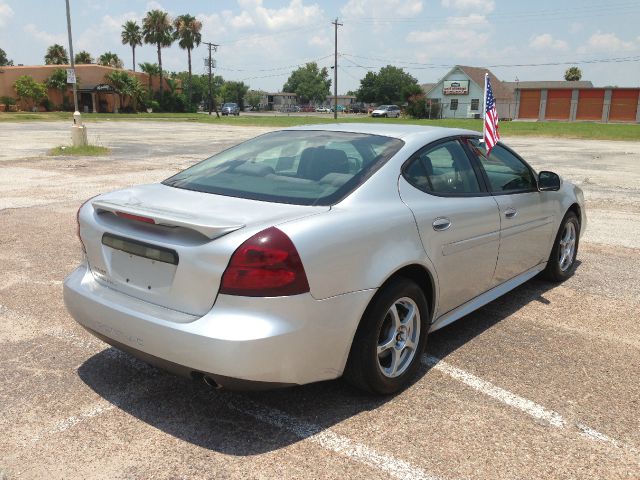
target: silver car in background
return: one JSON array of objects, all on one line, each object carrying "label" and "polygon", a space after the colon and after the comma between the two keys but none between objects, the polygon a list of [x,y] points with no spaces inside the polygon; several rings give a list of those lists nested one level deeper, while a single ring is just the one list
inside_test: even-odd
[{"label": "silver car in background", "polygon": [[240,116],[240,109],[237,103],[224,103],[222,107],[221,112],[223,116],[230,115]]},{"label": "silver car in background", "polygon": [[78,211],[79,236],[85,252],[83,263],[64,281],[64,299],[71,316],[97,337],[152,364],[182,375],[203,378],[210,384],[232,388],[264,388],[313,382],[345,376],[352,384],[374,393],[389,394],[406,387],[418,370],[428,333],[459,319],[540,273],[557,282],[573,274],[580,235],[586,221],[582,190],[549,171],[537,173],[511,149],[499,143],[487,158],[477,131],[382,124],[335,124],[292,128],[265,134],[222,152],[158,184],[142,185],[101,195],[86,202]]},{"label": "silver car in background", "polygon": [[400,107],[396,105],[381,105],[372,111],[371,116],[374,117],[395,118],[399,118],[401,113]]}]

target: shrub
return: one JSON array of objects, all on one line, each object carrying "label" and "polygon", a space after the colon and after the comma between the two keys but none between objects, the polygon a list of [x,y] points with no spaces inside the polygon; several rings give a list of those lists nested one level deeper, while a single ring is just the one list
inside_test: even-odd
[{"label": "shrub", "polygon": [[16,101],[14,98],[6,96],[2,96],[1,98],[0,96],[0,104],[3,104],[8,106],[17,104],[16,103]]},{"label": "shrub", "polygon": [[54,108],[53,102],[47,97],[48,98],[44,98],[40,103],[41,106],[44,107],[45,111],[49,112],[53,110]]}]

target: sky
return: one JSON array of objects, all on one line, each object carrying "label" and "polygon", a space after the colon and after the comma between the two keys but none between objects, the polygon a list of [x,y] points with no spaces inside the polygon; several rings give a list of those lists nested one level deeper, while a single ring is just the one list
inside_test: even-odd
[{"label": "sky", "polygon": [[[88,50],[95,58],[106,51],[116,52],[131,69],[131,49],[120,41],[121,25],[128,20],[140,20],[149,9],[164,9],[173,17],[188,12],[203,23],[202,40],[219,44],[215,73],[229,80],[242,80],[254,89],[280,92],[291,71],[309,61],[315,61],[321,66],[333,66],[334,28],[331,23],[336,17],[343,26],[338,27],[338,94],[358,89],[360,79],[370,70],[375,71],[388,64],[404,68],[421,83],[437,82],[456,64],[490,68],[501,80],[561,80],[569,65],[578,65],[583,73],[583,80],[590,80],[597,86],[640,86],[640,0],[532,0],[254,0],[70,0],[74,51]],[[68,48],[64,0],[0,0],[0,46],[16,64],[33,65],[43,64],[47,46],[57,42]],[[176,45],[162,51],[163,67],[169,71],[187,70],[187,53]],[[136,62],[157,62],[156,46],[144,45],[136,49]],[[206,46],[202,45],[193,52],[193,73],[205,73]]]}]

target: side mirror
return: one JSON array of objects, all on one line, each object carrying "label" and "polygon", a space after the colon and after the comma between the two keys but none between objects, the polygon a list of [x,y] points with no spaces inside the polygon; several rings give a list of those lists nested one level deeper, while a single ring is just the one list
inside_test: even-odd
[{"label": "side mirror", "polygon": [[561,179],[556,173],[548,171],[541,171],[538,176],[538,191],[559,191],[561,184]]}]

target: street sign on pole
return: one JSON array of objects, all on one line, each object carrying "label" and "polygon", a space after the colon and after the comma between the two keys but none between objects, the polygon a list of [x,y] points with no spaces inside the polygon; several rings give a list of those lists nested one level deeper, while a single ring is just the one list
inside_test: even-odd
[{"label": "street sign on pole", "polygon": [[66,69],[67,77],[67,83],[70,84],[74,84],[76,83],[76,79],[75,70],[74,68],[68,68],[70,69]]}]

